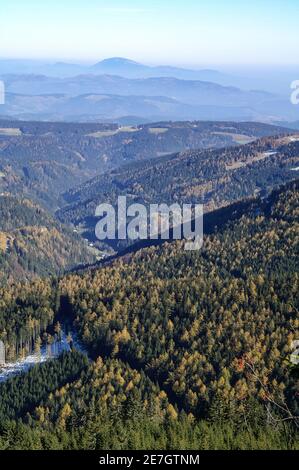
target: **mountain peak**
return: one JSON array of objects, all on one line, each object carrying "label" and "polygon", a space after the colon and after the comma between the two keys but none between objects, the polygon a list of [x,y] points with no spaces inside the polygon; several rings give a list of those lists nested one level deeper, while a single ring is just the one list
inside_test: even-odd
[{"label": "mountain peak", "polygon": [[108,58],[101,61],[94,65],[97,66],[129,66],[131,65],[138,66],[142,65],[137,62],[126,58],[118,57],[111,57],[113,58]]}]

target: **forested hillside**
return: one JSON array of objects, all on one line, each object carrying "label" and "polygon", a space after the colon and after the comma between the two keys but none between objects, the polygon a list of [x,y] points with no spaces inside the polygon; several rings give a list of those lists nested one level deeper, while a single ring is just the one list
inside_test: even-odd
[{"label": "forested hillside", "polygon": [[283,364],[298,324],[298,189],[283,192],[272,205],[257,215],[252,214],[244,215],[240,220],[227,225],[221,232],[207,237],[200,252],[185,252],[181,242],[167,243],[160,248],[152,248],[138,253],[128,262],[120,260],[111,267],[100,269],[87,275],[66,277],[61,282],[62,293],[67,297],[70,311],[84,341],[95,351],[100,352],[104,350],[144,367],[152,376],[156,377],[175,394],[177,400],[181,400],[188,411],[202,413],[217,394],[242,400],[253,393],[262,392],[257,384],[252,384],[246,377],[246,371],[235,372],[233,367],[234,361],[247,359],[255,364],[263,378],[268,377],[270,387],[274,381],[285,390],[287,369]]},{"label": "forested hillside", "polygon": [[94,232],[97,220],[94,216],[96,207],[100,203],[110,202],[116,207],[118,195],[126,195],[128,205],[134,201],[145,205],[167,203],[203,203],[205,213],[230,204],[243,198],[260,194],[265,195],[271,191],[274,187],[297,177],[299,157],[299,139],[297,135],[286,137],[275,137],[263,138],[243,146],[229,147],[221,149],[188,151],[124,167],[93,179],[79,187],[69,191],[64,197],[70,204],[58,212],[58,216],[62,221],[83,227],[91,240],[95,238]]},{"label": "forested hillside", "polygon": [[[37,340],[40,332],[64,320],[73,324],[90,353],[93,362],[68,374],[67,382],[55,373],[47,389],[41,384],[30,398],[30,406],[18,405],[14,415],[10,404],[19,401],[27,403],[26,384],[35,370],[15,380],[19,387],[9,386],[14,393],[7,398],[7,389],[1,386],[0,410],[3,417],[0,444],[3,448],[81,448],[94,449],[163,448],[214,449],[273,448],[298,449],[298,371],[289,361],[299,324],[298,311],[298,267],[299,190],[298,181],[272,193],[267,199],[254,201],[240,220],[228,221],[224,226],[205,237],[203,249],[198,252],[186,252],[178,241],[147,249],[118,260],[108,266],[62,277],[58,282],[39,281],[39,294],[35,294],[37,286],[29,285],[20,293],[20,287],[6,292],[1,305],[1,329],[16,343],[15,330]],[[52,367],[50,363],[43,366],[43,375]],[[18,398],[22,382],[24,386],[23,398]],[[20,316],[17,310],[21,308],[27,314]],[[18,322],[18,329],[12,324]]]},{"label": "forested hillside", "polygon": [[95,262],[95,256],[89,252],[87,244],[76,234],[68,228],[60,224],[44,210],[31,201],[6,194],[1,194],[0,199],[0,284],[5,284],[17,280],[28,280],[35,277],[61,274],[67,270],[82,264]]},{"label": "forested hillside", "polygon": [[216,148],[251,141],[258,137],[270,135],[284,134],[289,131],[285,128],[256,123],[191,122],[165,123],[156,123],[134,127],[122,127],[112,124],[45,123],[14,121],[0,121],[0,191],[8,191],[32,198],[53,210],[65,203],[62,196],[65,191],[104,172],[128,163],[189,149]]}]

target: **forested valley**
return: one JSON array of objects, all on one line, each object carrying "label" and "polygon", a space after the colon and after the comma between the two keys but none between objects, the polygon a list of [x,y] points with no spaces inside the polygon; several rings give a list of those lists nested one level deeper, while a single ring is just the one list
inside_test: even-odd
[{"label": "forested valley", "polygon": [[248,464],[269,466],[272,455],[276,465],[294,466],[299,443],[299,37],[298,32],[299,0],[229,1],[134,0],[0,1],[0,455],[8,458],[8,465],[37,467],[77,465],[92,470],[93,464],[132,469],[145,465],[243,466]]},{"label": "forested valley", "polygon": [[25,284],[15,284],[3,289],[0,296],[0,338],[7,346],[9,355],[28,348],[28,344],[38,345],[42,339],[51,342],[65,322],[73,326],[89,353],[89,359],[75,350],[33,368],[29,371],[0,384],[0,449],[299,449],[298,430],[299,394],[298,367],[290,360],[299,325],[298,308],[298,206],[298,180],[275,190],[266,198],[257,198],[251,201],[243,215],[237,219],[231,218],[205,236],[203,248],[198,252],[185,252],[181,240],[141,250],[104,265],[54,278],[39,279]]},{"label": "forested valley", "polygon": [[[131,203],[141,203],[148,208],[150,204],[197,203],[203,204],[205,213],[224,207],[248,197],[265,196],[274,188],[284,183],[296,179],[298,170],[299,138],[296,134],[292,135],[265,137],[243,145],[226,147],[221,149],[191,150],[127,165],[94,178],[68,191],[63,197],[69,203],[57,212],[58,218],[65,223],[70,223],[82,230],[87,238],[96,243],[94,228],[97,222],[95,215],[97,205],[104,201],[111,203],[116,209],[118,196],[127,196],[127,206]],[[117,252],[131,241],[109,241],[105,244],[111,245]]]}]

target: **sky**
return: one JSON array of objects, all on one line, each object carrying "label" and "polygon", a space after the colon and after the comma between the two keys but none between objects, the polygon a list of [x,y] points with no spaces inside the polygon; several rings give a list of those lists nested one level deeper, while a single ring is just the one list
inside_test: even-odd
[{"label": "sky", "polygon": [[148,64],[168,64],[193,67],[212,64],[261,65],[295,65],[299,63],[299,0],[121,0],[0,0],[0,58],[24,58],[85,62],[95,62],[108,57],[125,57]]}]

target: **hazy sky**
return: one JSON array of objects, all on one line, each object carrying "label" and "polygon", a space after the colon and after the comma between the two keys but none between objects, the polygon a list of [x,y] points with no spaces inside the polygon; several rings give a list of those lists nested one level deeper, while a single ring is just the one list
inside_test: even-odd
[{"label": "hazy sky", "polygon": [[110,56],[121,56],[153,64],[161,63],[198,66],[212,64],[299,64],[299,0],[141,0],[0,0],[0,57],[61,59],[93,62]]}]

